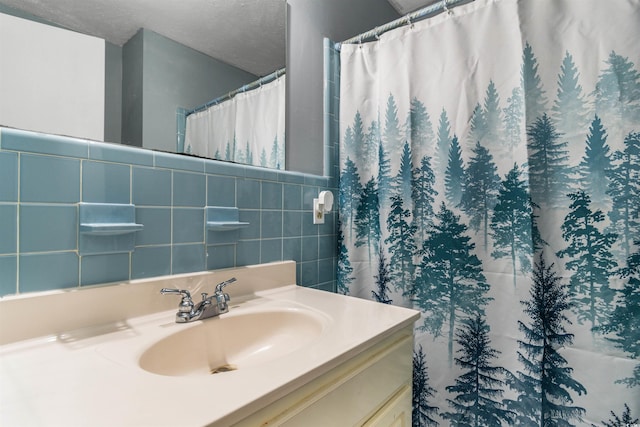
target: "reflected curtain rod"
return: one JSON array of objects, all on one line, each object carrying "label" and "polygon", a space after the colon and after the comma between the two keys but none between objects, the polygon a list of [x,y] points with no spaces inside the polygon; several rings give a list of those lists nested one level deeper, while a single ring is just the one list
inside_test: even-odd
[{"label": "reflected curtain rod", "polygon": [[239,93],[241,93],[249,91],[275,80],[285,74],[286,68],[282,68],[257,80],[247,84],[237,89],[210,101],[204,104],[186,112],[184,116],[188,116],[197,112],[203,111],[214,105],[215,105],[232,98]]},{"label": "reflected curtain rod", "polygon": [[382,34],[389,31],[433,16],[442,12],[447,12],[453,7],[472,2],[475,0],[441,0],[430,5],[406,15],[402,17],[369,31],[365,32],[341,42],[334,43],[335,49],[340,50],[342,44],[350,44],[361,43],[370,39],[377,38]]}]

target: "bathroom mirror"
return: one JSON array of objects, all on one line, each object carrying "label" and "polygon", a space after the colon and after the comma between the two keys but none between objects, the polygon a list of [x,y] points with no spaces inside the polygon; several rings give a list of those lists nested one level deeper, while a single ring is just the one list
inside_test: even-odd
[{"label": "bathroom mirror", "polygon": [[[5,114],[0,114],[0,125],[124,144],[161,151],[176,152],[180,149],[179,134],[184,131],[176,117],[182,111],[193,109],[285,67],[285,46],[286,0],[196,0],[186,3],[169,0],[59,0],[47,3],[40,0],[0,0],[0,14],[73,31],[104,40],[104,101],[97,109],[103,109],[103,126],[101,137],[52,131],[8,122]],[[34,117],[33,101],[28,108],[10,108],[14,112]],[[61,94],[54,102],[63,106],[68,100]],[[49,64],[57,58],[54,54],[47,58]],[[13,43],[5,40],[4,45]]]}]

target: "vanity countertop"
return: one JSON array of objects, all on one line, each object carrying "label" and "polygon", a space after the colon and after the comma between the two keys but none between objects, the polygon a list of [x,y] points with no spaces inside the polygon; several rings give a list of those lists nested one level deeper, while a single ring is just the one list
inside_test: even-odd
[{"label": "vanity countertop", "polygon": [[[0,338],[6,343],[0,347],[0,426],[28,426],[32,425],[63,426],[177,426],[228,426],[277,400],[414,322],[419,318],[419,312],[295,285],[295,262],[268,264],[266,272],[260,268],[215,272],[221,277],[232,275],[244,282],[232,296],[230,312],[221,316],[281,307],[310,310],[323,319],[323,330],[319,338],[295,352],[253,366],[241,367],[234,372],[205,376],[164,376],[143,370],[137,364],[140,355],[157,340],[194,325],[174,323],[175,308],[133,316],[120,313],[108,323],[100,313],[93,322],[85,322],[80,328],[61,330],[64,326],[52,322],[50,333],[41,334],[40,328],[25,338],[0,331]],[[17,308],[29,303],[4,298],[0,303],[0,328],[17,328],[29,319],[14,319],[9,325],[5,322]],[[264,280],[259,289],[247,284],[274,269],[284,269],[278,280]],[[159,288],[176,281],[166,277],[163,282],[148,281],[145,285],[153,298],[167,298],[156,293]],[[211,278],[205,275],[195,281],[185,276],[178,285],[208,282]],[[130,283],[117,292],[126,292]],[[176,307],[178,300],[169,298]],[[209,319],[197,322],[216,321]]]}]

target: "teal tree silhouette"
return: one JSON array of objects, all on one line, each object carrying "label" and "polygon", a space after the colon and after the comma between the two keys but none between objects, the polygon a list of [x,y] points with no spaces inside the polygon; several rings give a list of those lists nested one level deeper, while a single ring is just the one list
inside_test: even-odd
[{"label": "teal tree silhouette", "polygon": [[448,201],[452,206],[459,206],[461,202],[463,193],[463,189],[465,181],[465,169],[460,146],[458,142],[458,138],[454,135],[449,149],[448,162],[445,174],[445,194]]},{"label": "teal tree silhouette", "polygon": [[606,61],[606,67],[599,76],[594,92],[596,112],[614,140],[619,140],[640,121],[640,72],[634,68],[634,64],[627,58],[617,54],[613,50]]},{"label": "teal tree silhouette", "polygon": [[437,142],[433,165],[434,171],[436,172],[436,176],[444,176],[448,163],[448,159],[450,147],[452,141],[450,123],[446,111],[443,109],[440,115],[437,133]]},{"label": "teal tree silhouette", "polygon": [[606,427],[627,427],[637,425],[640,420],[637,418],[634,419],[631,413],[629,406],[625,403],[624,405],[625,409],[620,418],[614,411],[610,411],[612,418],[606,421],[602,421],[602,424]]},{"label": "teal tree silhouette", "polygon": [[491,216],[491,212],[497,201],[497,195],[501,186],[501,182],[497,172],[497,167],[494,162],[491,153],[478,142],[472,150],[474,155],[469,161],[465,176],[465,183],[463,187],[464,191],[462,197],[460,207],[470,218],[469,226],[477,232],[482,228],[483,232],[484,249],[486,252],[488,245],[489,225]]},{"label": "teal tree silhouette", "polygon": [[339,207],[342,221],[344,221],[345,227],[349,230],[350,236],[354,228],[353,226],[356,212],[363,189],[360,182],[360,178],[356,164],[348,157],[345,162],[345,167],[340,176],[339,199]]},{"label": "teal tree silhouette", "polygon": [[507,173],[499,191],[490,224],[494,241],[494,250],[491,255],[496,259],[506,257],[511,260],[513,275],[513,283],[516,287],[517,274],[518,270],[524,273],[531,271],[531,262],[537,243],[541,245],[538,231],[534,215],[534,208],[527,190],[527,185],[517,164]]},{"label": "teal tree silhouette", "polygon": [[413,147],[432,147],[435,141],[435,137],[430,117],[424,104],[415,97],[411,101],[410,106],[410,110],[408,114],[405,126],[405,133],[410,141],[410,145]]},{"label": "teal tree silhouette", "polygon": [[344,235],[342,231],[342,227],[339,217],[337,228],[337,240],[338,254],[336,276],[336,290],[338,294],[348,295],[350,290],[350,284],[354,279],[352,275],[353,271],[348,255],[348,251],[344,242]]},{"label": "teal tree silhouette", "polygon": [[448,327],[448,346],[449,364],[451,365],[453,357],[453,339],[458,317],[463,313],[467,316],[482,313],[490,298],[486,296],[489,286],[485,281],[481,262],[473,252],[475,245],[466,234],[467,226],[460,222],[460,217],[456,215],[442,203],[436,217],[436,222],[432,227],[432,231],[424,242],[421,252],[422,258],[415,281],[415,303],[424,313],[423,329],[437,336],[441,335],[443,325]]},{"label": "teal tree silhouette", "polygon": [[581,86],[578,82],[579,74],[574,63],[573,58],[567,51],[563,60],[560,73],[558,77],[558,83],[557,96],[552,109],[554,122],[559,133],[567,136],[570,144],[583,142],[581,137],[588,123],[588,117],[585,107],[585,101]]},{"label": "teal tree silhouette", "polygon": [[361,156],[363,170],[370,173],[372,166],[378,164],[379,148],[381,145],[381,137],[379,123],[377,120],[373,120],[370,125],[365,136],[364,149]]},{"label": "teal tree silhouette", "polygon": [[557,256],[570,258],[565,265],[567,269],[573,271],[570,281],[571,294],[574,302],[573,308],[577,315],[580,323],[588,320],[591,324],[592,330],[604,321],[611,309],[614,293],[609,286],[609,280],[617,266],[611,251],[611,247],[618,237],[615,233],[602,234],[597,225],[605,220],[604,214],[600,210],[592,211],[590,198],[583,190],[568,194],[571,201],[570,212],[566,215],[562,227],[562,236],[568,243],[568,247],[558,252]]},{"label": "teal tree silhouette", "polygon": [[356,240],[355,245],[358,247],[363,245],[367,245],[369,262],[371,261],[371,251],[378,252],[381,233],[379,211],[380,206],[378,192],[374,178],[371,178],[365,185],[359,198],[359,203],[357,207],[355,220],[356,236]]},{"label": "teal tree silhouette", "polygon": [[503,140],[502,122],[502,112],[500,106],[500,99],[494,82],[491,79],[486,91],[484,105],[484,113],[486,124],[486,131],[485,136],[486,140],[486,144],[491,144],[495,146]]},{"label": "teal tree silhouette", "polygon": [[472,112],[470,120],[470,128],[467,139],[469,144],[473,145],[477,142],[483,142],[487,133],[487,122],[485,112],[479,103],[477,103]]},{"label": "teal tree silhouette", "polygon": [[233,156],[231,144],[228,140],[225,149],[225,153],[224,160],[228,161],[232,161],[233,160]]},{"label": "teal tree silhouette", "polygon": [[424,240],[426,230],[430,227],[433,222],[434,213],[433,206],[435,197],[439,193],[435,189],[435,176],[431,166],[431,157],[425,156],[421,159],[419,167],[414,168],[412,175],[412,194],[411,198],[413,202],[413,223],[416,228],[416,237],[420,243]]},{"label": "teal tree silhouette", "polygon": [[459,346],[460,357],[455,357],[455,362],[462,370],[462,374],[456,378],[455,385],[445,387],[448,391],[457,395],[451,400],[447,400],[453,412],[443,413],[442,418],[450,420],[452,426],[501,426],[503,421],[509,423],[513,414],[504,408],[504,403],[495,399],[501,397],[504,392],[502,387],[506,384],[502,379],[505,369],[491,364],[492,360],[498,357],[499,352],[491,347],[489,336],[489,327],[486,322],[481,316],[477,315],[464,321],[462,325],[456,332],[456,341]]},{"label": "teal tree silhouette", "polygon": [[552,206],[564,202],[565,195],[570,191],[570,179],[571,169],[568,164],[569,158],[567,148],[568,142],[560,140],[561,136],[556,130],[549,116],[545,113],[534,122],[527,130],[527,147],[529,155],[529,177],[531,197],[536,204]]},{"label": "teal tree silhouette", "polygon": [[517,146],[521,143],[522,133],[521,129],[524,118],[524,99],[523,92],[521,87],[517,87],[512,90],[511,96],[507,100],[507,106],[503,109],[504,117],[505,141],[511,148]]},{"label": "teal tree silhouette", "polygon": [[610,149],[606,141],[607,137],[606,132],[599,117],[596,115],[592,121],[586,141],[585,153],[579,165],[580,179],[582,187],[591,197],[593,202],[600,206],[604,205],[608,198],[606,193],[609,181],[608,174],[612,166]]},{"label": "teal tree silhouette", "polygon": [[429,386],[429,379],[424,352],[421,345],[413,352],[413,374],[412,401],[413,405],[412,416],[412,427],[436,426],[440,424],[433,418],[437,415],[439,408],[436,406],[430,406],[428,400],[435,395],[436,390]]},{"label": "teal tree silhouette", "polygon": [[353,124],[351,128],[352,130],[352,146],[350,147],[347,146],[347,152],[351,155],[358,159],[362,158],[365,147],[365,134],[364,127],[360,112],[356,111]]},{"label": "teal tree silhouette", "polygon": [[527,127],[544,114],[546,110],[546,105],[547,101],[540,77],[538,74],[538,64],[534,54],[531,45],[527,42],[523,51],[523,60],[521,72],[521,86],[524,92],[526,125]]},{"label": "teal tree silhouette", "polygon": [[346,131],[345,129],[344,136],[340,145],[341,152],[341,156],[351,157],[355,157],[355,150],[353,130],[351,126],[347,126]]},{"label": "teal tree silhouette", "polygon": [[392,299],[388,296],[389,286],[391,279],[390,272],[382,246],[380,246],[378,260],[378,264],[377,275],[374,276],[377,292],[372,290],[372,298],[376,301],[385,304],[392,304]]},{"label": "teal tree silhouette", "polygon": [[629,256],[634,237],[640,235],[640,132],[633,132],[628,134],[624,141],[624,150],[615,152],[612,158],[614,164],[609,174],[609,188],[608,193],[612,199],[612,207],[608,215],[613,227],[621,238],[621,242],[625,257]]},{"label": "teal tree silhouette", "polygon": [[402,290],[403,294],[407,293],[406,284],[412,283],[414,270],[413,257],[417,249],[414,238],[416,227],[414,224],[409,222],[411,215],[410,211],[403,206],[403,198],[399,195],[395,195],[391,197],[391,206],[389,214],[387,218],[387,228],[389,232],[389,236],[384,241],[389,245],[388,250],[391,255],[391,275],[393,279],[394,286],[396,290]]},{"label": "teal tree silhouette", "polygon": [[260,166],[265,167],[269,166],[268,165],[268,161],[267,156],[266,149],[263,147],[260,154],[260,160],[259,162]]},{"label": "teal tree silhouette", "polygon": [[384,149],[381,143],[378,150],[378,177],[377,181],[380,201],[379,204],[382,207],[388,207],[388,201],[392,188],[391,168],[389,159],[387,153]]},{"label": "teal tree silhouette", "polygon": [[400,168],[393,182],[394,193],[398,195],[408,202],[411,200],[412,186],[411,188],[412,182],[411,183],[412,175],[412,159],[411,150],[408,142],[404,142],[403,148],[400,159]]},{"label": "teal tree silhouette", "polygon": [[280,169],[280,168],[283,163],[284,152],[280,148],[277,136],[276,136],[272,145],[270,160],[270,166],[274,168]]},{"label": "teal tree silhouette", "polygon": [[[618,291],[619,295],[616,305],[609,318],[599,329],[603,333],[608,334],[607,339],[613,342],[615,346],[630,354],[635,360],[640,358],[640,321],[640,240],[636,240],[636,251],[627,258],[626,266],[618,271],[619,276],[627,280],[623,289]],[[640,363],[635,366],[633,377],[620,380],[615,382],[624,383],[629,387],[640,386]]]},{"label": "teal tree silhouette", "polygon": [[401,132],[401,127],[399,121],[397,107],[393,94],[390,94],[387,101],[385,116],[385,124],[382,138],[388,151],[388,152],[395,153],[400,151],[403,139]]},{"label": "teal tree silhouette", "polygon": [[586,412],[584,408],[573,406],[572,392],[582,395],[588,393],[583,385],[572,378],[572,369],[558,350],[572,343],[574,335],[566,332],[565,325],[571,323],[565,313],[571,308],[567,286],[561,283],[561,279],[554,270],[554,264],[547,266],[542,253],[533,270],[533,284],[530,290],[530,299],[520,302],[524,307],[524,312],[532,321],[528,324],[518,320],[519,330],[524,334],[524,340],[517,340],[521,351],[517,352],[519,362],[523,365],[523,370],[513,374],[507,374],[507,384],[518,394],[515,400],[505,399],[506,408],[516,413],[514,424],[524,426],[571,426],[570,420],[582,421],[582,416]]},{"label": "teal tree silhouette", "polygon": [[252,165],[253,165],[253,153],[250,147],[250,145],[248,141],[247,141],[245,149],[245,163]]}]

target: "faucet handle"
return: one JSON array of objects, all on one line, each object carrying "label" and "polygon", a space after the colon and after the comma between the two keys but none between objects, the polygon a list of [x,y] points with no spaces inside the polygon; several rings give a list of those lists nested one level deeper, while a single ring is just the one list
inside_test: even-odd
[{"label": "faucet handle", "polygon": [[190,293],[188,290],[174,289],[168,288],[164,288],[160,290],[161,294],[179,294],[183,296],[183,298],[187,298],[190,299],[191,297]]},{"label": "faucet handle", "polygon": [[229,279],[216,285],[215,290],[216,294],[221,293],[223,288],[237,280],[235,277],[233,277]]},{"label": "faucet handle", "polygon": [[190,292],[186,290],[166,288],[162,288],[160,292],[163,294],[178,294],[182,296],[182,299],[180,303],[178,308],[179,312],[187,313],[191,312],[194,306],[193,302],[191,298]]}]

